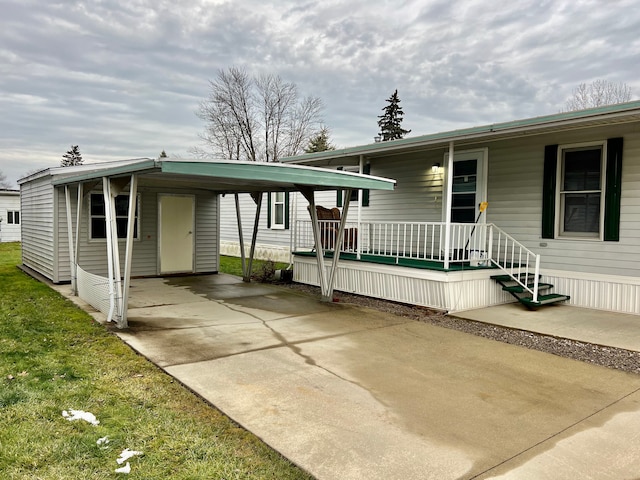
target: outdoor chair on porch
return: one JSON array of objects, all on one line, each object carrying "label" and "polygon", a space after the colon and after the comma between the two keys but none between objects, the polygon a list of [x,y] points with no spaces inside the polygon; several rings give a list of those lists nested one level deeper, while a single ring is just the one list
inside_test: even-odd
[{"label": "outdoor chair on porch", "polygon": [[[328,250],[334,250],[340,222],[341,218],[341,211],[336,207],[329,209],[325,207],[317,205],[316,208],[317,215],[320,226],[320,236],[323,249]],[[345,228],[342,249],[348,251],[353,251],[357,249],[357,239],[358,233],[357,228]]]}]

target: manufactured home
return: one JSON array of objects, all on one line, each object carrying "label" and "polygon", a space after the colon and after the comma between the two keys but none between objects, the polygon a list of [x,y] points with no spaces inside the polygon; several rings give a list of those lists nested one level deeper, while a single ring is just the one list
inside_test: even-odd
[{"label": "manufactured home", "polygon": [[7,189],[0,189],[0,242],[12,242],[21,240],[20,213],[20,194],[19,190]]},{"label": "manufactured home", "polygon": [[[217,273],[219,266],[220,238],[220,195],[231,196],[239,203],[245,194],[256,206],[256,217],[248,219],[257,233],[263,197],[269,192],[279,196],[301,191],[309,205],[314,205],[316,192],[361,189],[393,189],[396,183],[392,180],[314,167],[248,162],[133,159],[122,161],[46,169],[19,180],[22,203],[22,263],[24,268],[37,272],[55,283],[69,282],[78,295],[122,326],[126,326],[127,304],[130,278],[192,274]],[[253,233],[247,240],[251,245],[244,279],[249,280],[257,236]],[[322,275],[323,294],[328,300],[332,291],[330,276]],[[243,226],[239,215],[232,221],[240,232]],[[319,226],[316,217],[312,212],[314,231],[318,236]],[[325,271],[323,256],[318,256],[320,271]],[[335,271],[338,256],[329,269]]]},{"label": "manufactured home", "polygon": [[[357,243],[335,245],[343,252],[337,274],[335,289],[453,312],[519,300],[531,308],[557,302],[594,309],[640,314],[640,101],[426,135],[283,159],[285,163],[345,169],[398,180],[394,191],[370,191],[365,195],[352,192],[354,202],[348,213],[346,228],[357,232]],[[298,218],[291,221],[294,281],[318,285],[317,252],[309,223],[297,208]],[[324,198],[324,207],[340,207],[343,195]]]}]

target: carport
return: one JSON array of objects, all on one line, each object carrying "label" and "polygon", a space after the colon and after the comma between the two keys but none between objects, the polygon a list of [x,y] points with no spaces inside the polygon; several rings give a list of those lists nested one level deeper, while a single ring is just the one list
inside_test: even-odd
[{"label": "carport", "polygon": [[[393,190],[395,186],[395,180],[348,172],[312,167],[285,164],[230,161],[140,160],[112,163],[104,167],[89,165],[78,168],[70,175],[59,175],[51,180],[53,187],[64,188],[67,240],[73,292],[106,314],[108,321],[115,321],[119,328],[127,328],[127,310],[132,271],[136,219],[139,214],[137,207],[138,185],[143,182],[156,188],[178,188],[235,195],[236,201],[237,223],[240,237],[244,279],[249,282],[264,192],[300,192],[309,203],[317,254],[317,259],[322,298],[327,301],[332,298],[335,274],[339,260],[339,251],[334,256],[330,265],[325,265],[324,256],[315,204],[315,191],[345,190],[345,202],[335,244],[342,243],[352,190],[363,189]],[[107,278],[85,271],[79,264],[84,197],[101,185],[104,202],[104,214],[106,225],[105,238],[107,265]],[[256,205],[249,257],[244,259],[244,243],[238,197],[241,193],[250,195]],[[165,210],[166,230],[170,232],[189,224],[182,221],[190,215],[179,202],[168,202]],[[126,216],[116,214],[116,197],[123,192],[128,194],[128,206]],[[179,245],[167,241],[165,245],[159,245],[157,256],[161,256],[164,249],[177,258],[183,252]],[[123,229],[126,217],[126,239],[124,257],[121,256],[118,231]],[[72,188],[78,192],[75,202],[72,197]]]}]

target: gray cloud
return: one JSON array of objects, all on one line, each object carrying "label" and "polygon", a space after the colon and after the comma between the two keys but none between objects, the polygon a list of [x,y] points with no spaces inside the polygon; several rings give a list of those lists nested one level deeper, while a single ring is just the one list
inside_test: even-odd
[{"label": "gray cloud", "polygon": [[405,113],[405,125],[414,135],[557,112],[576,85],[600,78],[627,83],[637,96],[640,92],[640,13],[632,1],[521,1],[499,6],[481,0],[405,1],[279,1],[266,4],[262,1],[191,0],[187,1],[128,0],[76,1],[4,0],[0,45],[0,144],[3,153],[0,168],[11,180],[36,167],[55,166],[71,144],[79,144],[86,161],[158,155],[161,150],[186,157],[203,126],[194,113],[218,70],[237,64],[254,73],[275,73],[298,84],[301,93],[321,97],[326,105],[324,119],[339,147],[368,143],[377,132],[377,118],[388,97],[397,87]]}]

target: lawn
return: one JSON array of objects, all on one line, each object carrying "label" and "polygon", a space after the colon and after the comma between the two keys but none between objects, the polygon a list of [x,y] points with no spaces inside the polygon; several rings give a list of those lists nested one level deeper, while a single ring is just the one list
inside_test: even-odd
[{"label": "lawn", "polygon": [[[131,470],[128,479],[307,479],[312,478],[264,444],[130,349],[104,327],[50,288],[26,275],[16,268],[20,260],[19,243],[0,244],[0,479],[89,479],[122,478],[123,474],[114,471],[121,466],[115,461],[125,448],[143,453],[128,460]],[[69,421],[61,413],[72,409],[93,413],[100,423],[93,425],[83,420]],[[108,437],[108,444],[97,445],[98,439]]]}]

